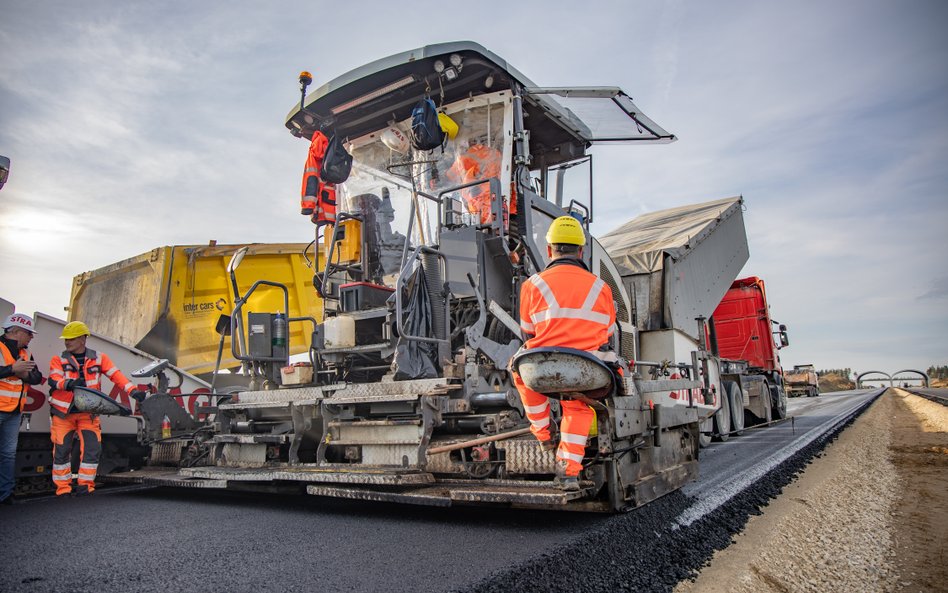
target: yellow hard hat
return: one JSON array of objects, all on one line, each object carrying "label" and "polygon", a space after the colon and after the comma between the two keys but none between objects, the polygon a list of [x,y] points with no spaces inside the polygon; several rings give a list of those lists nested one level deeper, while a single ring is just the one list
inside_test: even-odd
[{"label": "yellow hard hat", "polygon": [[562,216],[555,219],[549,228],[546,235],[546,240],[548,244],[569,244],[583,246],[586,242],[585,234],[582,226],[578,220],[571,216]]},{"label": "yellow hard hat", "polygon": [[82,336],[92,334],[86,324],[80,321],[74,321],[65,325],[65,326],[59,339],[73,339]]},{"label": "yellow hard hat", "polygon": [[444,113],[439,112],[438,117],[441,129],[448,137],[448,138],[453,140],[457,135],[459,127],[454,120]]}]

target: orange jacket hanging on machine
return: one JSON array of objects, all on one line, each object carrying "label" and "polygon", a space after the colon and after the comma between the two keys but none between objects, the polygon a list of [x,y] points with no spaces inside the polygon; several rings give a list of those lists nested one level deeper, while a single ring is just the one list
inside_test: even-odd
[{"label": "orange jacket hanging on machine", "polygon": [[49,402],[54,413],[58,413],[62,417],[68,414],[73,398],[73,392],[65,389],[68,380],[83,377],[89,389],[101,390],[101,378],[103,374],[129,394],[135,389],[135,385],[124,376],[107,355],[87,348],[85,354],[85,359],[81,369],[74,355],[66,351],[51,360],[48,383],[53,387]]},{"label": "orange jacket hanging on machine", "polygon": [[[22,396],[25,390],[24,381],[14,374],[0,379],[0,412],[11,412],[22,411],[25,401]],[[21,348],[15,357],[3,342],[0,342],[0,357],[4,366],[10,366],[16,363],[17,360],[29,360],[29,354],[26,348]]]},{"label": "orange jacket hanging on machine", "polygon": [[318,226],[324,224],[334,224],[336,220],[336,189],[334,184],[326,183],[320,179],[320,173],[327,148],[330,140],[320,131],[318,130],[313,133],[304,169],[301,191],[301,215],[313,216],[313,221]]},{"label": "orange jacket hanging on machine", "polygon": [[530,277],[522,286],[520,308],[521,328],[527,339],[523,348],[559,346],[594,352],[607,343],[615,329],[615,307],[610,287],[600,278],[586,270],[584,265],[577,260],[560,259],[551,263],[544,271]]}]

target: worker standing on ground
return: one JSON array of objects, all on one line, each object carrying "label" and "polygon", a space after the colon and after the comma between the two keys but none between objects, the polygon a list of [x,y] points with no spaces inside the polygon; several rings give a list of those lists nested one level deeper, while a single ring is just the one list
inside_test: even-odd
[{"label": "worker standing on ground", "polygon": [[139,402],[144,399],[146,392],[137,390],[135,385],[125,377],[106,354],[85,347],[90,331],[82,321],[72,321],[65,326],[60,338],[64,339],[66,350],[51,360],[48,382],[52,390],[50,395],[51,425],[51,437],[54,449],[52,474],[57,496],[70,494],[72,490],[72,477],[71,456],[74,439],[78,436],[81,449],[81,459],[78,476],[77,494],[91,494],[94,490],[94,482],[101,450],[101,425],[98,415],[85,412],[70,412],[75,388],[80,387],[101,390],[101,378],[103,374]]},{"label": "worker standing on ground", "polygon": [[16,313],[5,318],[3,325],[3,334],[0,338],[0,396],[0,504],[12,504],[15,484],[15,464],[17,444],[22,410],[26,400],[27,385],[36,385],[42,383],[43,378],[27,348],[34,335],[34,322],[30,316]]},{"label": "worker standing on ground", "polygon": [[[563,216],[554,220],[546,235],[548,257],[552,260],[543,271],[530,277],[522,286],[520,297],[521,329],[526,339],[523,349],[560,346],[592,352],[600,358],[616,359],[614,353],[602,351],[614,331],[615,307],[611,290],[605,282],[590,272],[582,260],[586,240],[582,225],[572,216]],[[580,401],[565,399],[561,401],[562,419],[557,447],[555,433],[551,431],[550,405],[547,397],[526,387],[520,376],[514,373],[514,382],[520,394],[532,432],[545,450],[557,449],[557,483],[566,490],[578,490],[586,443],[595,414],[591,407]]]}]

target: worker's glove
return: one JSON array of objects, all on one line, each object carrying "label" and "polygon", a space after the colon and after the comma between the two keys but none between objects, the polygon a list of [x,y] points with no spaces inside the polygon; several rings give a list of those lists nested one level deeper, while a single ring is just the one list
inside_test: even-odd
[{"label": "worker's glove", "polygon": [[147,392],[143,390],[135,390],[130,393],[132,398],[136,400],[137,402],[142,403],[145,399],[147,395]]},{"label": "worker's glove", "polygon": [[86,383],[84,378],[80,378],[76,379],[71,379],[67,380],[64,387],[66,391],[73,391],[77,387],[85,387]]}]

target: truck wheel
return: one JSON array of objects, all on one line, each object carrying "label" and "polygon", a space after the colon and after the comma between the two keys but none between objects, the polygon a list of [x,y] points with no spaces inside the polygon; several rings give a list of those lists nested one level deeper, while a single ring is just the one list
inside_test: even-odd
[{"label": "truck wheel", "polygon": [[714,431],[716,440],[725,442],[730,438],[731,424],[731,412],[730,399],[727,393],[725,392],[720,394],[720,406],[713,416],[714,420]]},{"label": "truck wheel", "polygon": [[745,427],[743,401],[743,395],[736,382],[730,381],[726,381],[724,386],[731,412],[731,427],[732,433],[736,436],[742,435]]},{"label": "truck wheel", "polygon": [[785,392],[775,385],[776,386],[770,386],[773,404],[773,416],[777,419],[784,419],[787,415],[787,401]]},{"label": "truck wheel", "polygon": [[761,389],[761,399],[764,405],[765,411],[765,415],[763,420],[766,424],[773,420],[772,405],[773,400],[772,396],[768,397],[768,394],[772,394],[772,391],[769,382],[765,380]]},{"label": "truck wheel", "polygon": [[710,417],[699,422],[699,447],[704,448],[710,445],[712,441],[712,432],[714,428],[713,417]]}]

